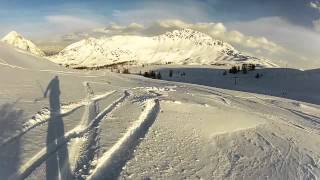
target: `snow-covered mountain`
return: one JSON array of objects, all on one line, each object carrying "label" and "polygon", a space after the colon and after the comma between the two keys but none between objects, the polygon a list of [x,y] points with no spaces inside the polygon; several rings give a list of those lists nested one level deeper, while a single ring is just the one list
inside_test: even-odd
[{"label": "snow-covered mountain", "polygon": [[182,29],[152,37],[132,36],[118,36],[95,38],[89,38],[72,44],[61,51],[58,55],[51,57],[52,61],[62,64],[69,65],[75,67],[94,67],[126,62],[135,62],[138,64],[178,64],[201,65],[208,65],[212,64],[225,65],[229,65],[247,63],[251,63],[258,64],[265,67],[275,67],[276,65],[266,60],[244,55],[229,44],[219,40],[214,39],[208,35],[191,29]]},{"label": "snow-covered mountain", "polygon": [[31,41],[25,38],[20,34],[15,31],[12,31],[6,35],[1,41],[11,45],[15,47],[23,50],[33,54],[36,55],[41,56],[45,56],[44,52],[39,48]]}]

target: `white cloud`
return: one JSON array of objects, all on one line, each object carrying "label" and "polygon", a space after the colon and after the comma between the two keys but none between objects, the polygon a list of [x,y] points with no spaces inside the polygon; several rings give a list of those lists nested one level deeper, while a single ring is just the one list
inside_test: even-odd
[{"label": "white cloud", "polygon": [[156,21],[160,20],[173,19],[177,19],[193,21],[193,22],[210,20],[209,15],[205,10],[207,8],[203,2],[199,1],[194,0],[190,1],[182,1],[179,3],[173,3],[170,1],[146,1],[142,4],[136,8],[134,8],[127,10],[113,10],[112,15],[114,21],[120,24],[128,24],[132,22],[140,23],[147,25],[151,24]]},{"label": "white cloud", "polygon": [[320,11],[320,1],[312,1],[314,2],[310,2],[310,4],[309,4],[311,8],[312,8],[316,9]]},{"label": "white cloud", "polygon": [[280,46],[264,37],[257,37],[249,36],[245,35],[238,31],[228,31],[223,23],[188,23],[181,20],[173,19],[175,20],[160,20],[146,27],[142,25],[136,23],[132,23],[127,26],[121,26],[114,24],[108,27],[100,29],[95,29],[94,32],[103,33],[106,35],[143,35],[152,36],[161,34],[170,31],[178,29],[187,28],[193,29],[207,34],[216,39],[222,40],[227,42],[248,48],[260,49],[266,51],[270,52],[274,52],[283,50],[284,49]]},{"label": "white cloud", "polygon": [[228,31],[228,30],[223,23],[187,23],[180,20],[162,20],[164,21],[159,21],[148,28],[144,31],[152,30],[156,30],[159,32],[152,32],[155,34],[159,34],[169,30],[169,31],[175,29],[188,28],[196,30],[207,34],[213,37],[213,38],[222,40],[230,43],[234,45],[245,46],[243,47],[250,48],[261,49],[265,51],[273,52],[282,51],[283,49],[282,47],[264,37],[257,37],[245,35],[238,31]]},{"label": "white cloud", "polygon": [[102,28],[94,29],[93,32],[100,33],[102,33],[110,35],[117,35],[121,34],[132,35],[139,34],[139,32],[143,30],[145,27],[143,25],[136,23],[132,23],[127,26],[122,26],[115,24],[113,24],[105,28]]},{"label": "white cloud", "polygon": [[[264,52],[258,53],[249,49],[248,52],[252,52],[257,55],[266,57],[270,59],[273,59],[283,64],[287,64],[292,67],[315,68],[320,66],[320,54],[318,48],[320,45],[320,38],[319,33],[305,27],[293,24],[282,18],[278,17],[269,17],[265,18],[262,18],[251,21],[241,22],[231,22],[226,24],[227,27],[256,37],[263,36],[269,39],[274,40],[276,44],[280,46],[285,48],[285,50],[281,51],[271,54]],[[236,46],[244,51],[243,46]]]},{"label": "white cloud", "polygon": [[55,27],[53,28],[59,32],[68,32],[81,31],[94,28],[103,26],[103,23],[102,23],[96,20],[98,19],[92,18],[88,18],[75,16],[65,15],[53,15],[49,16],[46,16],[45,19],[49,25],[50,26]]}]

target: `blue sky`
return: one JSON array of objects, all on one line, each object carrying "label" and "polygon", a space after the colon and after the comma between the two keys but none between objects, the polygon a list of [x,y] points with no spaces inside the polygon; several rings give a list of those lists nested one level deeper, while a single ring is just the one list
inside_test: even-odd
[{"label": "blue sky", "polygon": [[[136,23],[146,26],[158,21],[169,20],[179,20],[191,24],[203,22],[208,23],[216,23],[220,22],[230,31],[239,31],[250,39],[250,37],[263,38],[284,48],[290,52],[271,56],[272,58],[285,59],[293,58],[297,61],[312,60],[313,63],[320,63],[320,55],[317,50],[320,45],[320,4],[319,0],[174,0],[163,0],[159,1],[153,0],[142,0],[138,1],[130,0],[111,0],[107,1],[99,0],[0,0],[0,36],[4,35],[10,31],[15,30],[34,40],[43,40],[73,32],[79,32],[101,27],[105,27],[111,24],[116,24],[125,26],[131,23]],[[242,48],[239,43],[235,45]],[[251,50],[243,48],[245,50]]]},{"label": "blue sky", "polygon": [[[294,24],[300,25],[309,28],[313,27],[313,21],[320,18],[317,10],[309,6],[311,0],[219,0],[178,0],[174,1],[164,0],[160,1],[152,0],[142,0],[138,1],[130,0],[120,0],[122,1],[112,0],[107,1],[99,0],[42,0],[1,0],[0,5],[0,13],[1,17],[0,22],[0,26],[27,30],[30,35],[32,30],[50,25],[46,16],[52,16],[65,15],[72,16],[99,22],[99,24],[107,24],[111,22],[126,23],[131,20],[137,22],[144,23],[148,23],[148,18],[151,21],[158,19],[171,18],[176,18],[191,22],[199,21],[229,22],[247,21],[254,20],[259,18],[276,16],[281,17]],[[130,18],[126,17],[126,19],[116,16],[117,12],[135,11],[140,11],[145,10],[147,17],[142,17],[134,16]],[[157,9],[164,10],[162,14],[158,13],[157,11],[153,14],[147,11],[157,10]],[[34,23],[33,28],[24,24],[30,22]],[[2,28],[0,32],[2,35],[7,28]],[[42,34],[41,30],[36,34]]]}]

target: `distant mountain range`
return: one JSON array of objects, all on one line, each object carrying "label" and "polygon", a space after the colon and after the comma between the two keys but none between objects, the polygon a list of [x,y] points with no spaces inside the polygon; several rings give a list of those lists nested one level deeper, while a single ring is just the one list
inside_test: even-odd
[{"label": "distant mountain range", "polygon": [[[219,40],[214,39],[210,36],[204,33],[189,29],[183,29],[165,33],[158,36],[150,37],[126,35],[95,38],[91,37],[72,44],[68,46],[56,55],[48,57],[53,62],[73,67],[98,67],[129,62],[135,64],[170,64],[193,65],[239,65],[245,63],[252,63],[264,67],[277,67],[277,65],[267,60],[254,57],[243,54],[229,44]],[[30,41],[24,38],[19,34],[13,31],[3,38],[2,41],[39,56],[44,56],[44,52]]]}]

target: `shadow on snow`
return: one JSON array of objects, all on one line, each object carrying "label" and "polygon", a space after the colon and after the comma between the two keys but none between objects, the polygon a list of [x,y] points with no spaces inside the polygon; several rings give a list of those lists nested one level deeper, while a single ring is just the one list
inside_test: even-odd
[{"label": "shadow on snow", "polygon": [[55,76],[51,81],[47,87],[44,93],[45,98],[49,92],[50,117],[48,122],[47,139],[46,139],[48,154],[50,149],[55,148],[58,150],[51,153],[46,161],[46,180],[67,179],[72,179],[72,176],[69,163],[69,158],[68,153],[67,144],[63,143],[62,147],[56,147],[60,144],[59,141],[64,141],[64,127],[63,120],[61,115],[60,98],[60,85],[58,76]]},{"label": "shadow on snow", "polygon": [[[241,72],[234,74],[227,73],[224,77],[223,73],[226,69],[205,68],[183,67],[182,68],[176,67],[171,68],[167,67],[162,68],[158,68],[162,75],[162,79],[172,81],[183,82],[213,87],[254,93],[281,97],[320,105],[320,69],[302,71],[294,69],[275,68],[257,69],[254,71],[249,71],[246,75]],[[258,73],[264,75],[258,79],[254,77]],[[169,70],[173,70],[173,75],[169,78]],[[182,72],[184,72],[185,76],[181,76]],[[235,83],[235,76],[237,82]]]}]

